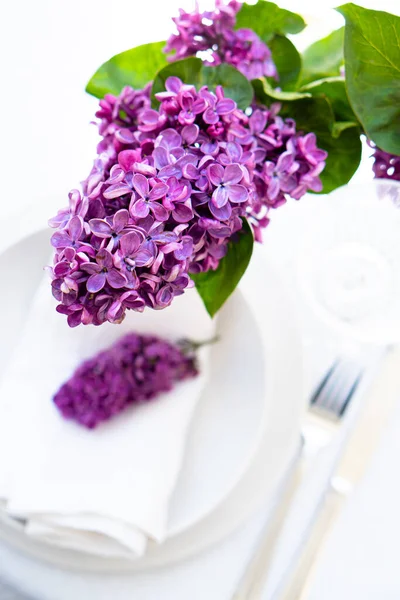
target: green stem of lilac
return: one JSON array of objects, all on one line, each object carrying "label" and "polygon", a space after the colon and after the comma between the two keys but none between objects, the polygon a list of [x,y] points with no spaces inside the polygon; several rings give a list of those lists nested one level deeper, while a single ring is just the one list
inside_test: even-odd
[{"label": "green stem of lilac", "polygon": [[215,335],[214,337],[207,340],[197,342],[190,340],[186,339],[180,340],[179,344],[182,350],[185,354],[195,352],[201,348],[205,346],[211,345],[216,343],[221,340],[219,335]]}]

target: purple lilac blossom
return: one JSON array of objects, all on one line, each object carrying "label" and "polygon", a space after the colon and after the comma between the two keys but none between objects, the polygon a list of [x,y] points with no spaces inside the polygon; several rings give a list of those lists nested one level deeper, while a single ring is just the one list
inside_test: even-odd
[{"label": "purple lilac blossom", "polygon": [[165,49],[166,53],[175,52],[168,58],[172,61],[199,55],[211,66],[216,66],[222,63],[229,63],[235,67],[250,80],[266,76],[277,78],[277,71],[271,56],[271,51],[252,29],[234,29],[236,22],[236,16],[241,7],[241,3],[236,0],[232,0],[226,4],[223,0],[217,0],[215,11],[200,12],[197,2],[194,12],[188,13],[181,9],[178,17],[173,19],[176,26],[177,33],[170,36]]},{"label": "purple lilac blossom", "polygon": [[394,155],[382,150],[376,146],[373,142],[369,141],[368,144],[375,150],[372,156],[374,160],[373,167],[375,178],[385,178],[400,181],[400,156]]},{"label": "purple lilac blossom", "polygon": [[53,398],[54,402],[63,416],[91,429],[114,416],[130,406],[149,401],[161,393],[170,391],[176,382],[197,376],[198,372],[194,353],[190,344],[175,344],[153,336],[146,336],[130,333],[119,340],[111,347],[82,363],[67,382],[62,385]]},{"label": "purple lilac blossom", "polygon": [[52,291],[59,303],[57,311],[66,315],[70,326],[121,322],[127,310],[143,311],[145,307],[161,309],[167,306],[193,284],[189,274],[216,269],[227,250],[229,240],[243,225],[242,218],[248,219],[257,240],[261,242],[261,229],[267,225],[269,210],[283,204],[288,196],[298,199],[308,190],[320,191],[322,186],[319,176],[325,164],[326,152],[317,148],[314,134],[303,135],[296,131],[295,121],[279,117],[279,105],[253,108],[250,117],[238,108],[234,101],[225,97],[220,85],[213,93],[206,86],[197,91],[193,86],[184,84],[175,76],[166,80],[166,90],[156,95],[161,104],[158,110],[150,109],[149,88],[138,92],[126,87],[119,97],[108,95],[100,102],[99,129],[102,136],[93,168],[83,186],[83,194],[74,189],[70,194],[70,207],[60,211],[50,224],[57,229],[51,238],[55,253],[52,271]]}]

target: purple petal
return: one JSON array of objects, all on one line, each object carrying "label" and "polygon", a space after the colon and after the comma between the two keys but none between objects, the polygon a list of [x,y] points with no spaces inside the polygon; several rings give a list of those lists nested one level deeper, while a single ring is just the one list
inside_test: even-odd
[{"label": "purple petal", "polygon": [[58,262],[54,267],[54,273],[57,278],[61,278],[65,277],[70,270],[70,266],[69,263],[65,262]]},{"label": "purple petal", "polygon": [[104,198],[108,199],[112,199],[117,198],[123,195],[131,192],[131,189],[126,183],[122,182],[110,186],[106,189],[104,190],[103,194]]},{"label": "purple petal", "polygon": [[160,289],[156,296],[156,302],[158,306],[158,307],[163,308],[167,307],[172,302],[173,296],[173,291],[171,286],[167,285]]},{"label": "purple petal", "polygon": [[210,108],[207,108],[203,114],[203,119],[205,123],[210,124],[214,124],[218,122],[219,118],[217,114],[213,108],[209,107]]},{"label": "purple petal", "polygon": [[156,183],[152,189],[151,190],[149,195],[149,199],[153,201],[162,198],[168,191],[168,187],[169,186],[164,183]]},{"label": "purple petal", "polygon": [[218,186],[214,191],[212,195],[212,204],[213,204],[218,208],[220,208],[224,206],[228,201],[228,192],[227,188],[220,186]]},{"label": "purple petal", "polygon": [[145,124],[152,125],[157,125],[159,118],[159,114],[156,110],[150,109],[148,108],[143,111],[141,115],[141,119]]},{"label": "purple petal", "polygon": [[280,172],[289,171],[289,170],[293,164],[294,160],[294,156],[292,153],[288,152],[283,152],[285,153],[281,154],[277,162],[277,171]]},{"label": "purple petal", "polygon": [[185,178],[191,180],[196,180],[199,176],[199,172],[198,170],[193,164],[189,163],[184,166],[182,170],[182,173]]},{"label": "purple petal", "polygon": [[140,173],[144,175],[151,176],[156,176],[157,172],[157,171],[155,167],[145,163],[135,162],[133,166],[133,171],[136,173]]},{"label": "purple petal", "polygon": [[97,236],[103,238],[109,238],[112,234],[112,229],[110,225],[104,220],[100,219],[91,219],[89,222],[90,230]]},{"label": "purple petal", "polygon": [[172,213],[172,215],[176,222],[181,223],[186,223],[190,221],[193,217],[194,213],[191,205],[190,200],[186,203],[180,203],[176,205]]},{"label": "purple petal", "polygon": [[71,218],[68,228],[70,236],[73,241],[75,241],[79,240],[83,230],[83,221],[81,217],[76,215]]},{"label": "purple petal", "polygon": [[57,231],[52,235],[51,240],[51,245],[55,248],[64,248],[71,245],[72,240],[71,239],[67,232],[63,231]]},{"label": "purple petal", "polygon": [[112,268],[113,264],[113,259],[111,253],[107,250],[103,248],[103,249],[99,251],[96,257],[96,261],[100,267],[104,267],[104,268],[108,269]]},{"label": "purple petal", "polygon": [[180,248],[174,251],[174,256],[179,260],[185,260],[191,256],[193,251],[193,239],[189,236],[184,236],[180,245]]},{"label": "purple petal", "polygon": [[134,164],[137,161],[138,155],[137,151],[131,150],[124,150],[118,153],[118,162],[119,164],[125,172],[130,171],[131,171]]},{"label": "purple petal", "polygon": [[158,176],[161,178],[177,177],[181,177],[182,170],[179,166],[175,164],[171,164],[164,167],[159,171]]},{"label": "purple petal", "polygon": [[228,114],[232,112],[236,109],[237,105],[236,104],[232,99],[228,98],[224,98],[218,102],[216,107],[216,111],[218,115],[224,115]]},{"label": "purple petal", "polygon": [[166,221],[167,220],[169,216],[169,212],[162,204],[155,202],[149,202],[149,206],[153,213],[157,221],[162,222]]},{"label": "purple petal", "polygon": [[101,268],[97,263],[87,262],[81,265],[81,270],[91,275],[95,274],[100,273],[101,269]]},{"label": "purple petal", "polygon": [[187,145],[192,145],[197,139],[199,133],[199,129],[198,125],[193,124],[183,127],[181,134],[183,139]]},{"label": "purple petal", "polygon": [[68,324],[70,328],[74,328],[80,325],[81,323],[82,311],[78,310],[79,311],[74,311],[73,313],[68,315],[67,320]]},{"label": "purple petal", "polygon": [[213,164],[209,166],[207,170],[209,179],[213,185],[218,186],[221,184],[224,178],[224,169],[221,165],[217,164]]},{"label": "purple petal", "polygon": [[141,248],[137,253],[135,257],[135,263],[137,267],[142,267],[151,265],[155,257],[153,253],[149,250],[144,248]]},{"label": "purple petal", "polygon": [[143,240],[137,232],[133,231],[128,233],[127,233],[121,237],[120,242],[120,247],[123,255],[127,257],[131,256],[135,254]]},{"label": "purple petal", "polygon": [[119,142],[120,142],[124,144],[132,144],[135,140],[135,139],[132,132],[129,129],[123,128],[115,132],[115,136]]},{"label": "purple petal", "polygon": [[226,146],[226,152],[231,159],[232,162],[239,162],[242,157],[243,153],[241,146],[238,143],[234,142],[228,142]]},{"label": "purple petal", "polygon": [[203,113],[207,106],[206,102],[204,98],[199,97],[193,102],[192,106],[192,110],[193,114],[197,115],[198,114]]},{"label": "purple petal", "polygon": [[96,293],[101,290],[104,286],[106,282],[106,274],[103,272],[100,273],[91,275],[88,280],[86,284],[87,290],[91,293]]},{"label": "purple petal", "polygon": [[266,126],[267,120],[266,111],[256,110],[251,116],[249,120],[251,131],[255,133],[259,133],[263,132]]},{"label": "purple petal", "polygon": [[272,177],[268,185],[267,193],[270,200],[275,200],[277,197],[280,191],[280,187],[279,180],[277,177]]},{"label": "purple petal", "polygon": [[125,172],[123,168],[119,165],[115,163],[110,170],[110,175],[106,183],[111,185],[112,184],[120,183],[124,178],[125,176]]},{"label": "purple petal", "polygon": [[248,197],[248,191],[246,187],[242,185],[236,184],[227,185],[225,189],[228,191],[229,198],[231,202],[236,203],[240,203],[246,201]]},{"label": "purple petal", "polygon": [[129,214],[128,210],[124,209],[121,209],[115,213],[113,220],[113,223],[115,232],[119,233],[128,224],[129,220]]},{"label": "purple petal", "polygon": [[164,147],[158,146],[160,147],[155,148],[152,154],[152,155],[154,159],[154,163],[157,169],[161,169],[171,163],[171,161],[168,150]]},{"label": "purple petal", "polygon": [[213,216],[217,219],[221,221],[226,221],[231,217],[232,211],[231,205],[227,202],[222,208],[217,208],[211,200],[209,203],[209,208]]},{"label": "purple petal", "polygon": [[136,174],[133,176],[132,183],[133,185],[138,194],[143,198],[147,198],[147,197],[149,193],[149,185],[148,180],[144,175],[140,174]]},{"label": "purple petal", "polygon": [[127,280],[125,276],[120,272],[116,269],[111,269],[107,274],[106,276],[108,284],[113,288],[118,289],[123,287],[127,284]]},{"label": "purple petal", "polygon": [[147,217],[150,211],[147,202],[141,198],[140,199],[133,203],[131,207],[130,206],[130,211],[133,217],[142,218],[143,218]]},{"label": "purple petal", "polygon": [[201,146],[201,150],[204,154],[214,156],[219,153],[219,146],[218,142],[214,141],[206,141],[208,142],[203,142]]},{"label": "purple petal", "polygon": [[179,92],[182,87],[182,82],[178,77],[174,76],[169,76],[171,77],[168,77],[165,83],[166,90],[173,92],[176,94]]},{"label": "purple petal", "polygon": [[156,141],[157,146],[161,146],[168,149],[176,148],[181,146],[182,140],[180,134],[174,129],[170,128],[163,131],[159,136]]},{"label": "purple petal", "polygon": [[236,184],[240,182],[240,181],[243,177],[243,173],[239,165],[237,164],[229,164],[225,169],[223,180],[225,184]]}]

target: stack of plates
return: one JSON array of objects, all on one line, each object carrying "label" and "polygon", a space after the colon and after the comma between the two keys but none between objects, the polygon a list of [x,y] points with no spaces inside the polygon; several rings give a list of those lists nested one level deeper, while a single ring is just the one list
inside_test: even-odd
[{"label": "stack of plates", "polygon": [[[301,382],[301,346],[290,303],[277,276],[270,268],[261,247],[256,247],[248,270],[237,290],[221,313],[218,326],[221,334],[220,352],[207,389],[198,407],[189,433],[183,466],[170,508],[168,537],[161,546],[151,542],[145,556],[139,560],[107,559],[52,547],[27,537],[22,526],[3,515],[0,525],[0,536],[23,553],[41,561],[49,562],[62,568],[108,572],[123,572],[165,565],[186,558],[218,542],[246,520],[256,509],[271,500],[286,472],[298,445],[300,421],[303,408]],[[49,258],[49,230],[39,229],[32,220],[18,241],[6,240],[0,250],[0,275],[19,273],[0,295],[0,329],[4,341],[0,346],[0,365],[6,365],[12,343],[23,328],[26,309],[34,291],[42,276],[42,267]],[[45,565],[36,568],[43,568],[42,585],[45,586]]]}]

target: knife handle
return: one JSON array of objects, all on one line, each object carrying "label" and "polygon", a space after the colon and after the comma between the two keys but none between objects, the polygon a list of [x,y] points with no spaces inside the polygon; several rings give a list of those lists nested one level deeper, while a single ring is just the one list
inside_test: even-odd
[{"label": "knife handle", "polygon": [[303,455],[299,455],[286,483],[284,492],[261,534],[257,545],[254,552],[234,593],[230,600],[261,600],[263,589],[276,548],[289,511],[293,503],[294,498],[298,490],[303,479],[304,465]]},{"label": "knife handle", "polygon": [[301,554],[294,571],[292,572],[282,594],[278,596],[280,600],[306,600],[310,590],[310,586],[313,579],[313,574],[316,569],[318,562],[318,557],[329,534],[337,518],[341,511],[346,500],[347,495],[337,487],[331,484],[313,520],[312,531],[301,550]]}]

